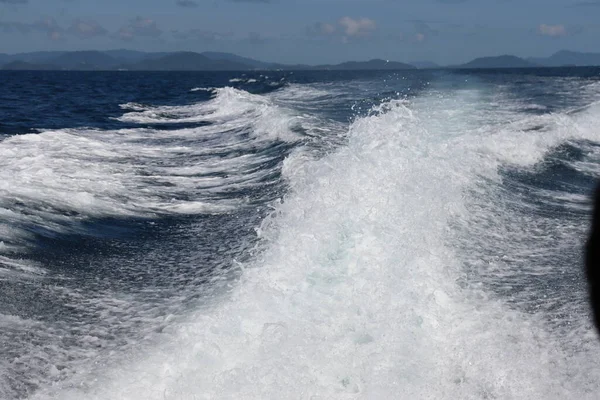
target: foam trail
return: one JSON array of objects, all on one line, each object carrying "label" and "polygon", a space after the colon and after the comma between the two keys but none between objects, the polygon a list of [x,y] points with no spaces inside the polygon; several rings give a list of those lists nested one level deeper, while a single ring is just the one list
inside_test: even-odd
[{"label": "foam trail", "polygon": [[[596,138],[591,128],[598,122],[600,110],[593,108],[578,116],[552,115],[544,117],[545,131],[523,131],[512,125],[479,121],[481,106],[477,93],[463,93],[461,97],[429,98],[411,105],[397,101],[385,103],[351,125],[346,146],[320,160],[308,161],[300,154],[289,157],[283,168],[292,190],[259,231],[268,248],[251,264],[243,266],[245,273],[228,300],[210,310],[200,310],[165,330],[162,343],[142,358],[105,372],[89,371],[94,380],[91,384],[85,372],[74,388],[41,391],[35,398],[87,399],[276,398],[348,399],[353,398],[402,398],[525,399],[597,398],[600,376],[597,366],[598,349],[590,344],[584,346],[592,355],[570,351],[549,330],[542,318],[512,309],[474,283],[458,284],[466,276],[457,249],[451,245],[451,223],[467,218],[470,190],[485,180],[499,182],[498,168],[506,163],[524,166],[537,162],[550,147],[570,138]],[[522,126],[540,122],[522,116]],[[447,118],[447,109],[460,110],[454,118]]]}]

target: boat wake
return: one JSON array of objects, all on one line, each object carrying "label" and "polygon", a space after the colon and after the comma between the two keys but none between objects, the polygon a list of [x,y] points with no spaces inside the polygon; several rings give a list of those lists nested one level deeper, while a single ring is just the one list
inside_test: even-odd
[{"label": "boat wake", "polygon": [[[554,150],[569,144],[582,151],[581,156],[561,159],[590,180],[598,176],[595,127],[600,121],[600,105],[594,104],[580,112],[533,115],[525,110],[496,114],[490,110],[484,93],[470,90],[440,93],[434,91],[409,100],[387,100],[350,124],[343,145],[323,157],[308,157],[302,151],[288,153],[280,168],[289,190],[257,230],[263,249],[249,261],[237,265],[243,272],[224,300],[194,311],[163,328],[154,346],[102,371],[91,368],[72,379],[36,393],[35,399],[326,398],[421,398],[502,399],[525,398],[596,398],[599,389],[598,350],[588,320],[570,319],[571,330],[557,331],[552,308],[560,305],[561,297],[545,298],[544,287],[531,287],[543,269],[550,283],[565,271],[548,272],[549,264],[530,265],[536,248],[557,255],[556,238],[582,234],[587,228],[580,218],[581,226],[566,226],[523,210],[529,206],[514,188],[519,174],[543,174]],[[219,178],[216,194],[223,185],[248,185],[264,181],[265,169],[254,176],[247,166],[270,161],[262,153],[247,155],[251,160],[238,164],[241,155],[220,161],[197,163],[191,156],[203,157],[205,144],[227,132],[234,132],[222,148],[230,153],[266,137],[286,143],[297,140],[292,125],[296,117],[272,106],[268,97],[230,108],[249,94],[222,88],[211,102],[186,108],[139,108],[121,117],[129,121],[168,123],[172,119],[211,123],[196,132],[168,132],[179,137],[175,143],[160,141],[167,138],[154,131],[137,150],[140,158],[134,165],[172,183],[166,191],[170,197],[181,188],[210,205],[210,213],[237,204],[205,198],[204,173],[245,168],[234,178]],[[59,141],[62,149],[67,143],[114,162],[90,169],[100,178],[109,167],[129,176],[127,182],[138,182],[132,166],[119,164],[119,150],[141,139],[145,130],[112,133],[110,147],[98,149],[92,144],[103,143],[105,133],[93,132]],[[118,204],[136,204],[120,212],[182,210],[199,201],[164,203],[159,185]],[[561,191],[543,192],[538,186],[536,195],[586,211],[586,203]],[[534,292],[547,303],[544,312],[530,306],[518,283]],[[151,161],[166,156],[188,160],[171,167],[157,166]],[[121,180],[107,180],[106,193],[117,192],[108,199],[118,199]],[[94,210],[104,213],[122,207],[100,201]],[[72,163],[62,153],[55,163]],[[531,181],[520,181],[530,196]],[[246,131],[249,118],[255,123],[252,133]],[[134,185],[127,195],[143,192]],[[195,144],[193,150],[185,145],[190,140]],[[523,230],[509,229],[517,223]]]}]

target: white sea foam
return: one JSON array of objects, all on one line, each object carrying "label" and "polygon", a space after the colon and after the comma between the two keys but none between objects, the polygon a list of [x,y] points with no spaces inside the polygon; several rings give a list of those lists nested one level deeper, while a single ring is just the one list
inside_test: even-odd
[{"label": "white sea foam", "polygon": [[[163,333],[163,344],[112,370],[81,375],[81,383],[67,388],[52,388],[39,392],[34,398],[89,399],[262,399],[266,398],[335,399],[368,398],[537,399],[596,398],[600,388],[600,373],[597,368],[598,348],[585,340],[592,338],[589,328],[576,327],[587,339],[578,338],[577,352],[552,333],[542,318],[511,308],[499,298],[480,289],[476,278],[466,276],[461,259],[477,259],[478,253],[459,254],[461,250],[452,246],[453,224],[469,221],[470,207],[495,201],[476,189],[485,180],[499,182],[498,168],[502,165],[531,166],[551,147],[571,138],[597,139],[598,107],[577,115],[522,116],[507,124],[503,114],[489,114],[477,91],[417,99],[411,104],[393,100],[375,108],[370,116],[358,119],[350,126],[347,145],[325,158],[313,161],[298,153],[285,160],[284,173],[292,189],[258,231],[268,248],[250,264],[242,266],[245,272],[230,298],[211,310],[194,311],[185,322],[171,324]],[[525,129],[543,122],[544,130]],[[485,229],[494,234],[494,224]]]},{"label": "white sea foam", "polygon": [[268,182],[272,169],[263,166],[279,155],[262,153],[276,141],[297,141],[302,138],[291,131],[293,127],[306,123],[264,98],[231,88],[217,90],[214,99],[200,104],[178,107],[148,107],[132,103],[121,105],[125,109],[137,111],[124,114],[124,119],[131,121],[162,121],[151,116],[163,113],[170,114],[169,121],[203,120],[207,125],[176,130],[130,129],[107,131],[88,129],[66,129],[12,137],[0,142],[0,240],[4,241],[2,253],[21,251],[31,237],[31,226],[48,234],[80,232],[80,223],[93,218],[118,217],[148,217],[167,214],[206,214],[228,212],[243,204],[245,200],[228,198],[228,191],[250,189]]},{"label": "white sea foam", "polygon": [[199,122],[220,124],[216,127],[222,132],[240,125],[246,125],[250,122],[255,122],[257,126],[262,126],[268,128],[254,131],[257,136],[265,134],[273,138],[289,141],[295,141],[299,139],[290,130],[295,121],[292,115],[284,109],[274,104],[266,97],[251,94],[242,90],[227,87],[214,90],[215,96],[210,101],[184,106],[168,106],[154,107],[140,111],[127,113],[118,119],[123,122],[146,123],[178,123]]},{"label": "white sea foam", "polygon": [[290,84],[283,90],[275,92],[269,95],[279,103],[302,107],[321,106],[337,98],[344,100],[348,100],[348,88],[343,86],[331,84],[310,85]]},{"label": "white sea foam", "polygon": [[148,107],[148,106],[141,104],[133,102],[128,102],[130,103],[120,104],[120,108],[126,110],[143,111],[149,108]]},{"label": "white sea foam", "polygon": [[212,92],[216,90],[216,89],[211,87],[211,88],[196,87],[191,89],[190,88],[190,92],[196,92],[201,91]]}]

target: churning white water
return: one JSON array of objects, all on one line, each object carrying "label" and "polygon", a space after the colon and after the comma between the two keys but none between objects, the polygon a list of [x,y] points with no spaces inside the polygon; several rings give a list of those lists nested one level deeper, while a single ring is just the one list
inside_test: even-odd
[{"label": "churning white water", "polygon": [[[152,347],[128,355],[108,369],[92,366],[72,380],[37,392],[35,399],[384,399],[596,399],[600,392],[599,350],[588,323],[571,327],[573,335],[557,334],[545,316],[509,305],[502,297],[484,288],[485,277],[466,272],[464,262],[480,260],[486,246],[503,248],[508,257],[522,238],[503,236],[506,224],[472,217],[473,210],[495,209],[494,190],[479,189],[501,185],[500,167],[528,168],[534,165],[553,147],[567,140],[598,140],[595,128],[600,121],[600,105],[595,104],[575,114],[560,113],[531,116],[500,102],[494,107],[485,93],[474,90],[432,92],[409,101],[388,100],[348,126],[345,145],[318,159],[299,149],[284,161],[283,174],[290,187],[289,194],[273,205],[274,211],[257,230],[265,249],[249,263],[236,265],[244,271],[223,299],[170,322]],[[139,109],[122,118],[166,122],[168,109]],[[221,102],[240,94],[224,89],[210,106],[214,108],[211,119],[228,118]],[[270,135],[279,133],[283,111],[264,106],[275,121],[259,119]],[[292,93],[273,95],[274,101],[292,101],[299,88]],[[193,109],[175,110],[185,120],[196,118]],[[457,246],[475,234],[479,234],[477,246]]]}]

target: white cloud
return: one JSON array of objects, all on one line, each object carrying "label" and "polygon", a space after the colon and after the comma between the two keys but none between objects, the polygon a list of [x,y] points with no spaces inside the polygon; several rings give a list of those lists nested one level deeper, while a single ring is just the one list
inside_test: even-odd
[{"label": "white cloud", "polygon": [[215,42],[217,41],[230,39],[234,36],[231,32],[223,33],[195,28],[189,30],[183,31],[175,30],[171,32],[176,39],[189,40],[196,40],[204,42]]},{"label": "white cloud", "polygon": [[156,21],[148,18],[143,18],[138,16],[138,17],[132,20],[125,26],[120,29],[117,33],[118,37],[123,40],[131,40],[138,36],[153,37],[157,37],[161,35],[162,31],[157,25]]},{"label": "white cloud", "polygon": [[101,36],[107,34],[106,29],[99,25],[96,21],[90,20],[76,19],[69,28],[68,32],[81,38],[89,38],[97,36]]},{"label": "white cloud", "polygon": [[53,18],[49,17],[45,17],[32,24],[32,28],[38,31],[45,33],[47,37],[53,40],[57,40],[62,39],[64,31],[57,23]]},{"label": "white cloud", "polygon": [[538,32],[542,35],[554,37],[563,36],[567,33],[566,29],[564,25],[553,25],[541,24],[538,28]]},{"label": "white cloud", "polygon": [[319,27],[321,33],[329,35],[329,34],[333,34],[336,30],[335,26],[334,26],[331,24],[326,23],[322,23]]},{"label": "white cloud", "polygon": [[353,19],[347,16],[342,18],[338,22],[341,27],[342,27],[343,31],[347,37],[358,37],[367,36],[376,29],[376,22],[368,18]]}]

